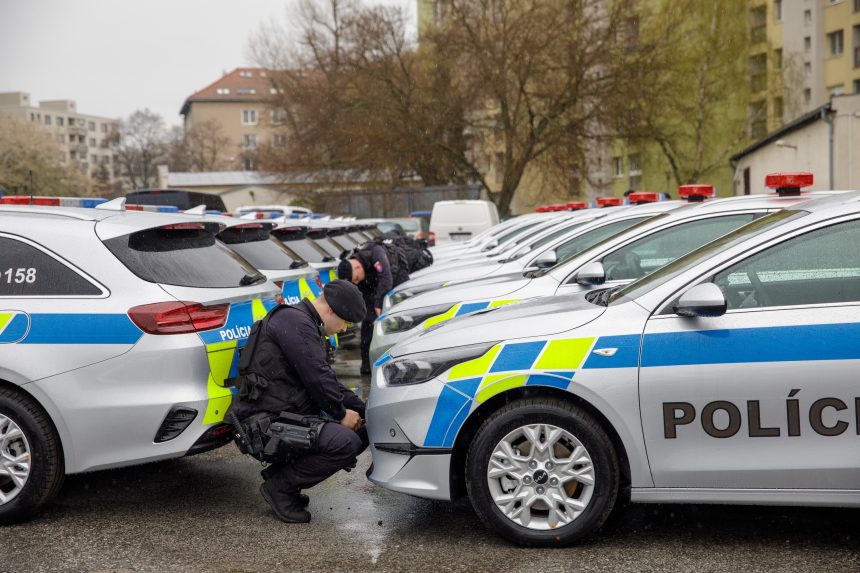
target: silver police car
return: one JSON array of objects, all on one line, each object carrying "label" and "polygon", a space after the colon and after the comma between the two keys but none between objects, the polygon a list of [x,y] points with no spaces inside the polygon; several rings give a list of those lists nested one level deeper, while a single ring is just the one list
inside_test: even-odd
[{"label": "silver police car", "polygon": [[[855,192],[810,201],[763,216],[625,286],[547,298],[451,320],[395,346],[385,361],[374,368],[367,414],[373,457],[370,479],[383,487],[423,497],[450,500],[466,494],[488,528],[518,544],[544,546],[571,544],[597,529],[620,502],[778,504],[860,507],[860,459],[857,454],[860,408],[855,374],[860,360],[860,250],[845,246],[860,244],[860,199]],[[778,181],[786,188],[798,187],[796,179],[785,176]]]}]

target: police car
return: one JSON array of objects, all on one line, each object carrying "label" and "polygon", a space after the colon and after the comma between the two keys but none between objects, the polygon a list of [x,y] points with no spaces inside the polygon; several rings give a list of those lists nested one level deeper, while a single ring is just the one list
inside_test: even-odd
[{"label": "police car", "polygon": [[385,296],[383,310],[387,311],[394,305],[421,293],[485,277],[521,274],[526,271],[554,266],[558,261],[557,248],[583,233],[595,228],[600,228],[605,236],[615,234],[656,214],[668,211],[684,204],[680,201],[660,201],[657,193],[638,193],[630,195],[637,207],[628,209],[590,209],[578,211],[571,217],[561,219],[544,231],[518,241],[502,258],[494,257],[479,261],[457,262],[446,265],[435,265],[411,276],[410,280],[395,288]]},{"label": "police car", "polygon": [[490,249],[498,246],[498,238],[503,234],[529,224],[558,217],[558,213],[530,213],[511,218],[485,230],[467,241],[457,242],[453,241],[429,248],[435,259],[444,260],[454,254],[482,252],[485,248]]},{"label": "police car", "polygon": [[0,523],[22,519],[48,501],[58,491],[64,475],[187,455],[222,445],[229,440],[229,427],[222,422],[233,395],[223,382],[235,372],[236,349],[244,344],[252,323],[273,307],[279,290],[250,264],[215,238],[222,226],[208,221],[195,221],[184,215],[124,211],[121,199],[95,208],[60,208],[60,198],[34,198],[42,207],[10,204],[20,198],[4,197],[0,202],[0,266]]},{"label": "police car", "polygon": [[[496,276],[453,284],[409,298],[391,308],[375,325],[370,354],[374,362],[392,345],[409,336],[413,329],[426,328],[451,318],[484,309],[514,303],[534,297],[587,291],[602,285],[616,285],[640,278],[695,248],[769,212],[829,193],[816,192],[807,194],[781,193],[753,195],[692,203],[653,217],[642,217],[637,225],[621,227],[627,218],[601,219],[537,257],[549,263],[560,262],[542,269]],[[714,193],[711,185],[681,186],[679,193],[682,197],[709,197]]]},{"label": "police car", "polygon": [[[373,458],[370,480],[388,489],[448,501],[467,494],[484,524],[503,537],[524,545],[546,546],[570,544],[596,530],[620,502],[770,504],[860,507],[860,396],[855,376],[860,363],[860,250],[845,246],[860,244],[860,198],[855,192],[808,202],[760,217],[624,287],[547,298],[464,317],[429,330],[397,346],[374,369],[367,413]],[[783,177],[783,186],[798,183]]]},{"label": "police car", "polygon": [[326,251],[306,235],[309,227],[295,224],[295,222],[286,221],[279,224],[277,228],[272,231],[272,236],[282,242],[292,253],[304,260],[317,271],[319,279],[318,286],[322,287],[332,280],[336,280],[336,273],[337,259]]}]

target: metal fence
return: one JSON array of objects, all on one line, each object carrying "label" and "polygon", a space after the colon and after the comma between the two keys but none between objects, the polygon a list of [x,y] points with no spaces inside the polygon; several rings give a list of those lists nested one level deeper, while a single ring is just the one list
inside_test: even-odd
[{"label": "metal fence", "polygon": [[363,189],[323,192],[324,206],[320,211],[334,215],[351,215],[361,218],[380,218],[403,217],[414,211],[432,210],[434,202],[445,200],[466,199],[481,199],[480,185],[462,185],[368,190]]}]

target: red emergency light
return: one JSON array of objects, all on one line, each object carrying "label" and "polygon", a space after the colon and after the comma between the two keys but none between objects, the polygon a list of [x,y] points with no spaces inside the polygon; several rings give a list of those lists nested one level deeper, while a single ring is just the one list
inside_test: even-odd
[{"label": "red emergency light", "polygon": [[566,211],[567,209],[566,205],[556,204],[552,205],[548,205],[549,210],[555,212]]},{"label": "red emergency light", "polygon": [[689,184],[679,186],[678,191],[680,198],[688,200],[690,202],[701,202],[708,198],[714,197],[714,186],[707,184]]},{"label": "red emergency light", "polygon": [[659,193],[653,192],[635,192],[628,195],[628,201],[632,204],[636,205],[660,201],[661,198]]},{"label": "red emergency light", "polygon": [[132,205],[126,204],[124,209],[131,211],[144,211],[144,206],[142,205]]},{"label": "red emergency light", "polygon": [[59,197],[27,196],[7,196],[0,199],[0,204],[19,205],[30,205],[53,206],[61,206],[61,201]]},{"label": "red emergency light", "polygon": [[808,187],[813,185],[813,174],[809,172],[789,172],[785,173],[775,173],[767,175],[765,183],[766,187],[773,189],[781,196],[793,196],[800,195],[802,187]]},{"label": "red emergency light", "polygon": [[597,197],[595,201],[598,207],[604,207],[619,206],[623,205],[623,199],[619,197]]},{"label": "red emergency light", "polygon": [[534,210],[539,213],[544,213],[549,211],[549,208],[546,206],[539,206]]},{"label": "red emergency light", "polygon": [[587,209],[589,206],[587,202],[569,202],[565,204],[567,209],[572,211],[575,210]]}]

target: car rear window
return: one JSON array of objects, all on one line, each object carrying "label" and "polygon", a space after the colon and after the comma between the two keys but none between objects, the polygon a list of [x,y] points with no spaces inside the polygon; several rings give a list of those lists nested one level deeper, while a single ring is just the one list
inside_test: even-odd
[{"label": "car rear window", "polygon": [[327,252],[315,242],[306,236],[305,230],[278,229],[271,233],[275,237],[304,260],[312,263],[327,262],[335,259]]},{"label": "car rear window", "polygon": [[258,269],[275,270],[285,270],[297,268],[306,265],[305,261],[298,255],[269,234],[270,228],[263,225],[242,225],[225,229],[217,237]]},{"label": "car rear window", "polygon": [[104,244],[131,272],[148,282],[187,287],[212,288],[235,287],[255,283],[266,279],[254,266],[217,239],[213,233],[202,225],[186,224],[144,230],[106,240]]}]

